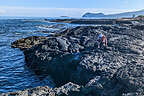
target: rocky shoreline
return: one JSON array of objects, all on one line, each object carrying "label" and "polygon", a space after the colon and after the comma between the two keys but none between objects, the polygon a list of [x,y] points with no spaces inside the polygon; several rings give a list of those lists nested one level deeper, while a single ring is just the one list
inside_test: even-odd
[{"label": "rocky shoreline", "polygon": [[[50,75],[55,85],[55,88],[49,88],[48,86],[29,89],[22,91],[6,93],[0,95],[5,96],[143,96],[144,94],[144,25],[131,25],[123,27],[121,26],[107,26],[101,25],[103,26],[79,26],[74,28],[70,28],[49,37],[45,37],[35,36],[24,38],[16,41],[12,43],[12,48],[20,48],[23,52],[25,56],[25,60],[28,67],[34,71],[38,75],[42,75],[46,76]],[[108,40],[108,48],[98,49],[96,39],[99,31],[103,33],[107,36]]]}]

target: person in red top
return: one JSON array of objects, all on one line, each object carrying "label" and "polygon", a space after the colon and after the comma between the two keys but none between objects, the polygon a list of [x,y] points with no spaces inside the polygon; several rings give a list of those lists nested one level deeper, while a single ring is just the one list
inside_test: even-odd
[{"label": "person in red top", "polygon": [[98,40],[98,48],[102,47],[99,45],[103,44],[103,46],[107,47],[107,39],[105,35],[99,32],[98,35],[97,42]]}]

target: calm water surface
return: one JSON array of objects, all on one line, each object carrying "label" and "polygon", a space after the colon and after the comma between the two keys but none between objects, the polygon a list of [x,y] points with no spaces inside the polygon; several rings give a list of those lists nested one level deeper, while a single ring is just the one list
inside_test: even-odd
[{"label": "calm water surface", "polygon": [[38,76],[37,76],[29,69],[25,66],[25,64],[23,52],[16,48],[11,48],[11,43],[16,40],[30,36],[46,36],[50,33],[43,33],[42,31],[48,30],[49,29],[48,26],[56,24],[47,22],[42,19],[2,19],[1,17],[0,22],[0,93],[7,92],[15,91],[33,87],[40,86],[48,85],[50,86],[49,82],[46,82],[49,80],[40,80]]}]

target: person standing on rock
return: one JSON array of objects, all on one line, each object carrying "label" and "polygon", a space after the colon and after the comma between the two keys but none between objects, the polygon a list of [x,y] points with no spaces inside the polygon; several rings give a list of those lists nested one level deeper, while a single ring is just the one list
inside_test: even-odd
[{"label": "person standing on rock", "polygon": [[107,47],[107,39],[105,35],[100,32],[98,32],[98,39],[97,37],[98,44],[98,48],[102,47],[101,46],[101,45]]}]

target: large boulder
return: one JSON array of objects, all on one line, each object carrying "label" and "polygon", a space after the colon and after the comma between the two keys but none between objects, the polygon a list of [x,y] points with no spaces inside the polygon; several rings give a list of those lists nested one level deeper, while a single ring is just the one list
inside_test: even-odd
[{"label": "large boulder", "polygon": [[75,48],[75,46],[71,45],[71,47],[69,47],[70,45],[71,44],[64,39],[66,38],[55,37],[57,38],[48,38],[47,40],[40,44],[34,47],[30,48],[26,50],[24,50],[25,58],[27,65],[35,71],[37,75],[41,75],[41,74],[45,75],[46,74],[50,74],[55,81],[57,85],[61,85],[67,83],[69,79],[69,77],[76,68],[77,64],[80,61],[77,59],[75,59],[75,54],[70,52],[73,51],[79,51],[79,47]]}]

